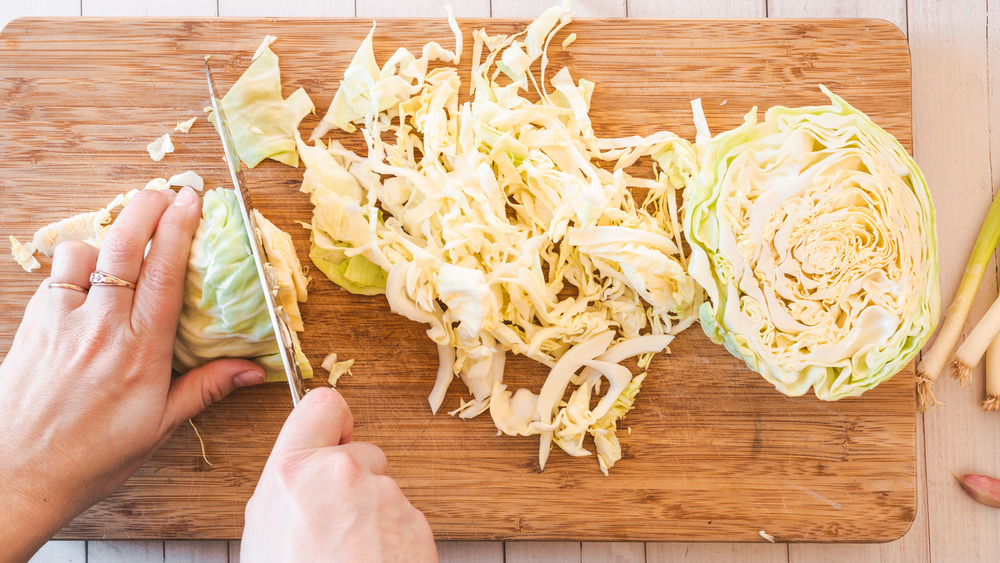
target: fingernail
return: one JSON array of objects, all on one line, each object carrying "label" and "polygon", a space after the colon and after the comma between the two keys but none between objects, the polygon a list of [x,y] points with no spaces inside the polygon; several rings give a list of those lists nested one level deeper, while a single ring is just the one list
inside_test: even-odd
[{"label": "fingernail", "polygon": [[194,204],[198,201],[198,196],[192,188],[188,187],[183,187],[178,193],[173,202],[173,205],[180,206],[190,206]]},{"label": "fingernail", "polygon": [[253,370],[249,370],[240,373],[234,376],[233,380],[237,387],[241,387],[259,384],[265,382],[265,377],[263,373]]}]

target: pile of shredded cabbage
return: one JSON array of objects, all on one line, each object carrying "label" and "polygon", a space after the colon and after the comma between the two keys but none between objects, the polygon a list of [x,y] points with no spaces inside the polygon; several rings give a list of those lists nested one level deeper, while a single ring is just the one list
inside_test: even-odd
[{"label": "pile of shredded cabbage", "polygon": [[[554,35],[571,20],[569,2],[545,12],[521,34],[489,36],[484,29],[474,31],[470,102],[460,102],[461,79],[456,69],[464,40],[453,17],[448,18],[457,40],[454,52],[430,42],[418,57],[401,48],[380,67],[373,53],[374,26],[354,57],[324,119],[312,134],[313,146],[298,140],[298,151],[306,167],[302,187],[316,207],[311,223],[311,258],[322,272],[349,291],[369,294],[384,293],[393,311],[428,326],[427,334],[437,345],[441,365],[428,401],[435,412],[441,407],[455,375],[462,379],[472,395],[451,413],[468,419],[488,410],[499,430],[508,435],[540,435],[539,463],[544,467],[552,442],[573,456],[591,455],[583,441],[590,434],[604,473],[622,456],[615,425],[630,409],[646,372],[635,375],[619,362],[636,356],[641,370],[695,319],[701,292],[685,270],[675,194],[696,171],[696,154],[691,144],[670,133],[620,139],[598,139],[588,116],[594,83],[574,79],[567,67],[550,74],[545,53]],[[549,374],[533,389],[509,389],[503,380],[507,351],[528,357],[546,366]],[[369,153],[362,157],[322,137],[333,128],[362,132]],[[625,171],[642,156],[652,157],[656,180],[636,178]],[[646,188],[650,195],[644,205],[636,205],[629,188]],[[531,69],[540,60],[539,79]],[[447,63],[428,70],[430,62]]]}]

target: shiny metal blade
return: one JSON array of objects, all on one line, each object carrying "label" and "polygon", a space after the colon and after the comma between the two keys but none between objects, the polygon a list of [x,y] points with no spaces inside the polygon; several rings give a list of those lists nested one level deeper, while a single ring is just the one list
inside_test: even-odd
[{"label": "shiny metal blade", "polygon": [[290,388],[293,406],[297,406],[305,391],[304,381],[295,359],[291,330],[285,313],[276,306],[275,298],[278,289],[271,266],[267,263],[260,231],[254,216],[251,197],[247,189],[240,162],[228,125],[228,121],[216,96],[216,91],[209,65],[209,57],[205,57],[205,69],[212,106],[216,119],[216,128],[219,133],[247,232],[253,257],[264,292],[265,300]]}]

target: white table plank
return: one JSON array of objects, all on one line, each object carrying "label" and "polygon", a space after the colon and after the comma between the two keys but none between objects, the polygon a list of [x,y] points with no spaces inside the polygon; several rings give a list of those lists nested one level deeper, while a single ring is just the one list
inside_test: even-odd
[{"label": "white table plank", "polygon": [[185,541],[169,540],[164,542],[164,563],[229,563],[229,545],[227,541]]},{"label": "white table plank", "polygon": [[462,2],[452,2],[437,0],[383,0],[378,2],[358,2],[357,7],[357,17],[417,17],[446,18],[446,12],[443,7],[446,4],[451,4],[455,17],[490,17],[490,0],[469,0]]},{"label": "white table plank", "polygon": [[241,540],[234,540],[229,542],[229,563],[239,563],[240,559],[241,545]]},{"label": "white table plank", "polygon": [[890,21],[906,34],[906,0],[839,0],[832,2],[804,2],[800,0],[767,0],[767,17],[790,18],[878,18]]},{"label": "white table plank", "polygon": [[502,542],[492,541],[437,541],[439,559],[440,563],[504,563],[504,546]]},{"label": "white table plank", "polygon": [[533,541],[507,541],[505,547],[505,563],[582,563],[581,542]]},{"label": "white table plank", "polygon": [[689,0],[628,0],[628,17],[661,18],[766,18],[767,12],[766,0],[702,0],[693,2]]},{"label": "white table plank", "polygon": [[787,544],[773,543],[721,543],[717,542],[697,543],[689,543],[685,542],[671,543],[646,542],[646,563],[710,563],[719,562],[762,563],[784,563],[788,560]]},{"label": "white table plank", "polygon": [[164,563],[164,541],[88,541],[87,546],[87,563]]},{"label": "white table plank", "polygon": [[353,17],[355,13],[355,0],[218,0],[218,7],[219,15],[225,17]]},{"label": "white table plank", "polygon": [[[908,0],[908,26],[913,69],[915,156],[926,174],[937,209],[941,247],[940,276],[944,305],[950,302],[994,191],[990,173],[990,137],[988,127],[987,51],[986,2],[967,0],[940,2],[933,0]],[[1000,512],[969,501],[952,478],[952,473],[976,472],[1000,475],[1000,447],[994,438],[1000,433],[1000,415],[979,411],[978,403],[982,395],[982,369],[974,371],[972,387],[959,388],[953,381],[940,379],[935,389],[938,399],[947,404],[934,407],[924,415],[927,493],[930,558],[934,561],[1000,561]],[[996,294],[996,272],[991,268],[971,313],[970,328]]]},{"label": "white table plank", "polygon": [[[559,3],[555,1],[547,2],[540,2],[536,0],[495,0],[492,4],[492,16],[499,18],[533,18],[539,16],[547,7]],[[577,18],[605,17],[625,17],[627,13],[625,0],[581,0],[573,3],[573,9]]]},{"label": "white table plank", "polygon": [[181,16],[218,16],[218,0],[172,0],[168,1],[158,0],[81,0],[82,12],[84,16],[134,16],[138,17]]},{"label": "white table plank", "polygon": [[646,544],[642,542],[586,542],[582,542],[581,559],[582,563],[642,563],[646,561]]},{"label": "white table plank", "polygon": [[34,0],[3,0],[0,4],[0,30],[15,18],[26,16],[81,16],[80,0],[48,0],[41,2]]},{"label": "white table plank", "polygon": [[87,559],[87,551],[86,542],[82,541],[49,541],[29,560],[29,563],[86,563]]}]

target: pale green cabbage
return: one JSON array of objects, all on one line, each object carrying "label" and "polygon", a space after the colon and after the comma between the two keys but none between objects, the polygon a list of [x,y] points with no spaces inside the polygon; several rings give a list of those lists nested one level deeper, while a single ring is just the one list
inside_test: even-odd
[{"label": "pale green cabbage", "polygon": [[936,230],[932,203],[923,175],[898,141],[845,101],[823,88],[832,105],[791,109],[775,106],[758,123],[754,107],[740,127],[708,140],[702,117],[700,128],[701,171],[685,195],[684,231],[692,249],[689,272],[707,292],[708,301],[701,306],[700,321],[706,333],[787,395],[798,396],[812,388],[819,399],[832,400],[858,395],[891,377],[916,355],[936,327],[939,304]]},{"label": "pale green cabbage", "polygon": [[[304,89],[299,88],[284,100],[282,94],[278,58],[267,46],[273,39],[269,35],[254,61],[220,101],[221,107],[227,118],[235,147],[240,159],[252,168],[267,157],[294,167],[298,166],[295,137],[298,126],[304,117],[314,110],[313,103]],[[211,123],[216,124],[215,113],[211,113],[208,118]]]},{"label": "pale green cabbage", "polygon": [[[184,372],[216,358],[231,357],[250,358],[265,367],[268,381],[283,380],[285,375],[263,293],[235,192],[227,189],[217,188],[205,193],[202,208],[203,216],[191,246],[185,289],[184,301],[174,346],[174,368]],[[279,289],[277,299],[293,330],[303,330],[296,302],[305,301],[305,279],[289,237],[258,215],[259,224],[268,261],[274,269]],[[297,362],[304,377],[312,377],[312,370],[294,337]]]}]

